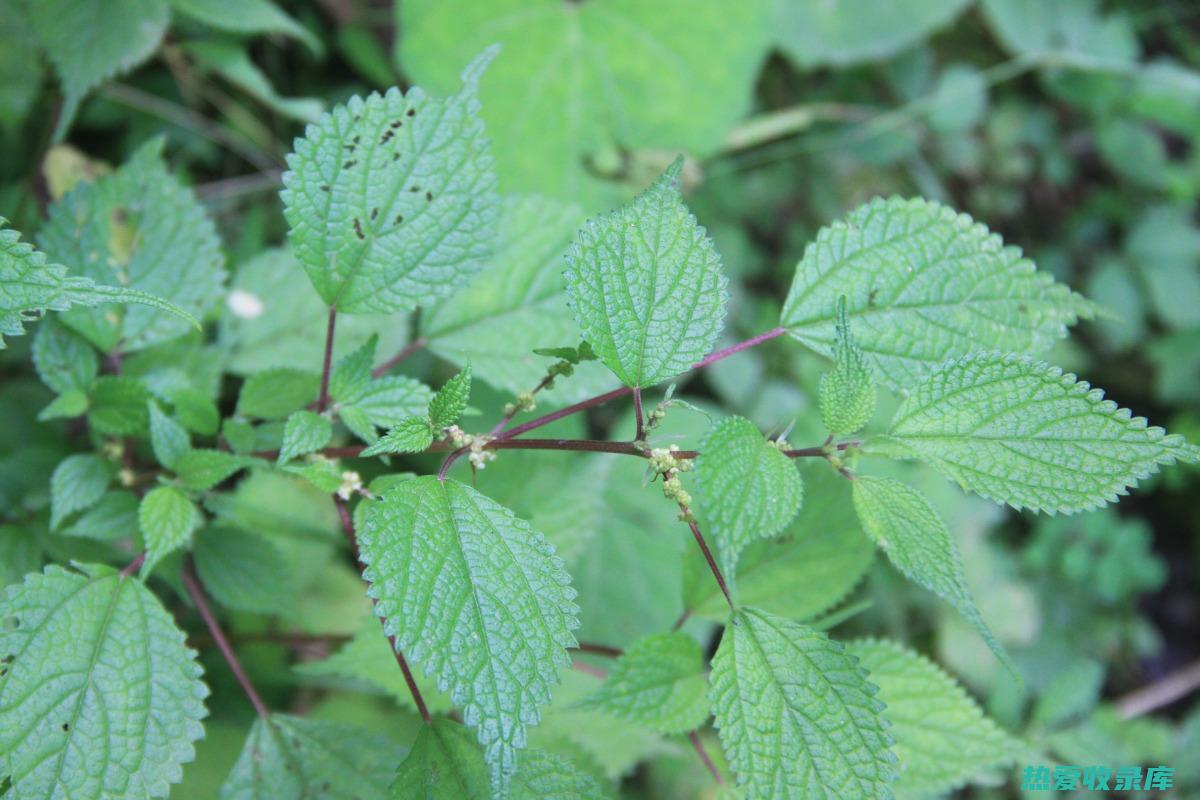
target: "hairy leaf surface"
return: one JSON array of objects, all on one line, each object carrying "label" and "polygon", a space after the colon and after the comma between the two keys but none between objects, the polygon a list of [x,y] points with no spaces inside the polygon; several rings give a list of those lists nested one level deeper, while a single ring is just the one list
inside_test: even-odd
[{"label": "hairy leaf surface", "polygon": [[432,98],[416,87],[404,95],[397,89],[352,99],[309,127],[305,138],[296,140],[294,153],[289,155],[282,196],[293,250],[325,303],[341,311],[355,313],[406,311],[452,293],[483,266],[491,251],[499,206],[488,140],[478,116],[477,83],[493,52],[489,52],[472,62],[463,75],[463,91],[447,98]]},{"label": "hairy leaf surface", "polygon": [[208,694],[194,653],[185,646],[184,636],[157,598],[141,583],[106,566],[82,564],[78,573],[53,565],[6,589],[0,602],[0,652],[7,657],[0,683],[0,773],[11,781],[10,793],[16,797],[166,797],[171,784],[181,781],[183,764],[194,758],[193,743],[202,736],[203,698]]},{"label": "hairy leaf surface", "polygon": [[949,358],[977,351],[982,343],[1004,351],[1031,352],[1048,349],[1079,316],[1091,316],[1092,305],[1035,268],[1034,264],[970,217],[929,200],[875,199],[852,212],[845,220],[822,229],[801,260],[783,310],[782,323],[800,342],[824,354],[830,354],[835,336],[834,311],[837,298],[845,294],[854,339],[871,360],[883,382],[896,389],[907,389],[929,370]]},{"label": "hairy leaf surface", "polygon": [[525,725],[535,724],[557,678],[558,667],[568,662],[566,648],[575,645],[571,630],[578,626],[569,576],[543,536],[507,509],[465,485],[428,476],[402,482],[369,508],[360,537],[361,554],[377,609],[401,652],[438,680],[439,689],[450,692],[468,725],[475,726],[497,788],[507,787],[516,766],[516,750],[525,744]]},{"label": "hairy leaf surface", "polygon": [[150,574],[161,559],[170,553],[187,545],[201,518],[199,510],[180,490],[170,486],[159,486],[148,492],[140,501],[138,513],[139,528],[146,548],[146,557],[140,572],[143,579]]},{"label": "hairy leaf surface", "polygon": [[851,797],[866,800],[891,798],[889,784],[895,777],[894,761],[875,688],[843,646],[810,628],[750,607],[737,612],[725,631],[713,663],[711,697],[723,748],[742,788],[751,800],[840,800]]},{"label": "hairy leaf surface", "polygon": [[887,441],[880,445],[926,461],[968,490],[1019,509],[1071,513],[1113,502],[1138,482],[1177,460],[1193,462],[1200,458],[1200,450],[1177,435],[1170,435],[1104,397],[1103,392],[1059,369],[1026,357],[983,353],[952,360],[933,373],[899,406]]},{"label": "hairy leaf surface", "polygon": [[710,351],[720,332],[725,314],[726,282],[714,245],[683,203],[678,184],[682,160],[677,160],[655,183],[629,205],[587,223],[567,252],[566,288],[577,323],[599,359],[628,386],[648,387],[680,374]]},{"label": "hairy leaf surface", "polygon": [[285,425],[283,441],[277,460],[280,465],[296,457],[318,451],[327,445],[332,435],[332,425],[328,417],[306,410],[299,410],[290,415]]}]

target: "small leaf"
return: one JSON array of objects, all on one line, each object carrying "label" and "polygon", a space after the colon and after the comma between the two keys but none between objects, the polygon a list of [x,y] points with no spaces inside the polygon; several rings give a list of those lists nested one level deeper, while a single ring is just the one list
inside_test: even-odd
[{"label": "small leaf", "polygon": [[149,407],[151,443],[156,458],[161,465],[173,470],[180,458],[191,450],[190,439],[186,430],[163,412],[155,402],[151,401]]},{"label": "small leaf", "polygon": [[193,530],[198,526],[201,518],[199,510],[183,493],[174,487],[160,486],[151,490],[142,498],[138,512],[139,527],[146,549],[146,556],[140,574],[143,579],[150,574],[161,559],[172,552],[186,546],[190,541]]},{"label": "small leaf", "polygon": [[90,391],[90,407],[87,420],[98,433],[115,436],[138,436],[147,434],[149,423],[148,402],[151,398],[150,392],[140,381],[129,377],[104,375],[94,381]]},{"label": "small leaf", "polygon": [[423,726],[411,750],[399,767],[392,787],[394,800],[489,800],[492,796],[487,769],[478,745],[467,727],[447,719],[437,718],[429,725]]},{"label": "small leaf", "polygon": [[538,355],[554,358],[565,361],[573,365],[577,365],[584,362],[596,360],[597,358],[589,343],[585,341],[577,347],[536,348],[531,351]]},{"label": "small leaf", "polygon": [[290,415],[285,425],[282,445],[276,463],[283,464],[295,457],[318,451],[328,444],[332,436],[332,424],[328,418],[312,411],[300,410]]},{"label": "small leaf", "polygon": [[1018,509],[1071,513],[1111,503],[1164,464],[1200,461],[1200,449],[1175,436],[1103,398],[1103,391],[1043,363],[1019,356],[981,353],[950,361],[931,374],[901,404],[892,423],[890,435],[879,448],[903,456],[921,458],[968,490]]},{"label": "small leaf", "polygon": [[457,422],[466,408],[471,388],[471,369],[469,364],[445,383],[429,403],[429,418],[435,430],[447,428]]},{"label": "small leaf", "polygon": [[193,556],[197,573],[203,585],[215,600],[230,608],[260,614],[280,613],[289,610],[294,601],[289,571],[282,550],[266,538],[250,532],[221,527],[211,527],[203,530],[196,537]]},{"label": "small leaf", "polygon": [[606,800],[610,795],[596,778],[578,768],[571,760],[559,754],[538,750],[531,750],[523,753],[512,785],[512,797],[516,800]]},{"label": "small leaf", "polygon": [[582,702],[580,707],[604,711],[630,721],[646,725],[663,734],[677,734],[694,730],[704,724],[709,715],[704,655],[694,638],[680,633],[666,633],[643,638],[633,645],[619,658],[601,687]]},{"label": "small leaf", "polygon": [[891,743],[881,713],[884,706],[854,658],[838,643],[812,629],[749,607],[737,612],[726,629],[712,663],[711,698],[723,747],[740,785],[751,800],[805,800],[814,796],[866,800],[891,799],[890,783],[896,778]]},{"label": "small leaf", "polygon": [[648,387],[680,374],[708,353],[720,333],[725,313],[726,282],[715,247],[682,201],[678,184],[683,159],[679,159],[645,192],[624,208],[586,223],[567,253],[567,269],[564,273],[568,296],[581,331],[599,359],[628,386]]},{"label": "small leaf", "polygon": [[352,99],[310,126],[289,157],[282,195],[293,250],[325,303],[345,313],[402,312],[451,294],[483,266],[491,251],[499,207],[488,140],[478,116],[477,82],[495,51],[487,51],[463,71],[463,91],[446,99],[430,97],[417,87],[406,95],[397,90]]},{"label": "small leaf", "polygon": [[94,454],[78,454],[67,457],[57,465],[51,478],[51,515],[50,526],[52,530],[57,529],[67,517],[74,513],[92,507],[103,497],[116,472],[112,463]]},{"label": "small leaf", "polygon": [[85,391],[76,389],[68,391],[57,397],[40,411],[37,417],[38,421],[66,418],[76,418],[87,412],[89,405],[89,400]]},{"label": "small leaf", "polygon": [[242,387],[237,406],[237,413],[243,416],[267,419],[283,419],[317,399],[321,377],[317,374],[294,369],[280,368],[256,373],[248,377]]},{"label": "small leaf", "polygon": [[289,472],[300,476],[324,493],[333,494],[341,488],[343,483],[342,471],[338,469],[335,462],[322,457],[315,459],[308,463],[297,465],[289,465],[284,469]]},{"label": "small leaf", "polygon": [[434,430],[428,418],[412,417],[403,421],[363,451],[360,455],[364,457],[397,453],[416,453],[425,451],[433,442]]},{"label": "small leaf", "polygon": [[1067,326],[1093,313],[1093,305],[1038,270],[1017,248],[1004,246],[1000,238],[967,216],[928,200],[876,199],[852,212],[846,220],[822,229],[805,251],[783,309],[781,323],[801,342],[823,354],[830,355],[835,337],[834,307],[838,298],[844,295],[856,342],[874,366],[877,377],[891,388],[906,389],[946,359],[977,351],[981,342],[1009,352],[1044,351],[1065,335]]},{"label": "small leaf", "polygon": [[467,486],[429,476],[401,482],[368,509],[360,538],[361,556],[377,612],[386,620],[386,629],[407,658],[435,676],[477,731],[497,792],[504,792],[516,767],[516,750],[525,744],[525,725],[535,724],[562,667],[570,662],[565,649],[575,644],[571,631],[578,626],[569,576],[543,536],[509,510]]},{"label": "small leaf", "polygon": [[910,579],[936,594],[955,608],[972,624],[999,659],[1016,674],[1012,663],[978,612],[966,581],[959,555],[949,531],[938,513],[923,495],[897,480],[871,476],[860,476],[852,482],[854,506],[864,529],[884,551],[894,566]]},{"label": "small leaf", "polygon": [[174,468],[177,476],[186,488],[192,491],[206,491],[241,469],[254,466],[263,462],[255,458],[212,449],[193,449],[179,457]]},{"label": "small leaf", "polygon": [[33,341],[32,356],[37,373],[44,383],[58,394],[82,390],[86,391],[98,373],[99,361],[94,348],[83,338],[54,319],[48,319],[41,324]]},{"label": "small leaf", "polygon": [[364,412],[371,423],[377,426],[387,428],[398,424],[405,419],[412,416],[425,416],[433,392],[421,382],[404,376],[386,376],[371,381],[360,398],[356,400],[354,407]]},{"label": "small leaf", "polygon": [[200,679],[202,670],[170,615],[142,583],[101,565],[81,565],[79,573],[53,565],[6,589],[0,601],[0,653],[12,655],[0,681],[0,772],[11,782],[7,789],[13,797],[162,797],[183,777],[182,765],[195,757],[193,743],[202,736],[203,698],[209,693]]},{"label": "small leaf", "polygon": [[314,55],[320,56],[323,51],[322,43],[315,35],[269,0],[170,0],[171,5],[178,11],[213,28],[238,34],[281,34],[292,37],[304,43]]},{"label": "small leaf", "polygon": [[61,535],[69,537],[86,538],[102,541],[113,541],[127,537],[138,528],[138,499],[132,492],[121,490],[107,492],[100,501],[86,511],[73,523],[64,527],[59,531]]},{"label": "small leaf", "polygon": [[715,541],[724,569],[730,573],[734,573],[739,553],[755,539],[774,537],[792,520],[800,509],[803,498],[803,484],[795,463],[772,442],[768,441],[751,421],[738,417],[727,417],[716,425],[703,440],[696,466],[697,508]]},{"label": "small leaf", "polygon": [[168,399],[174,406],[176,419],[185,428],[191,432],[206,436],[216,435],[220,425],[220,413],[213,401],[195,388],[184,386],[168,393]]},{"label": "small leaf", "polygon": [[875,406],[875,389],[869,365],[851,336],[845,308],[845,296],[838,298],[835,316],[835,342],[833,346],[834,369],[822,375],[819,388],[820,409],[826,429],[833,435],[846,435],[858,431],[870,420]]},{"label": "small leaf", "polygon": [[339,404],[352,404],[360,398],[372,380],[372,372],[379,335],[373,334],[364,344],[340,360],[332,374],[329,387],[330,395]]},{"label": "small leaf", "polygon": [[893,642],[868,640],[849,643],[847,652],[857,658],[879,690],[878,698],[886,705],[882,715],[892,724],[888,731],[895,740],[893,750],[899,760],[899,777],[894,788],[899,798],[941,797],[981,775],[1010,765],[1026,752],[1025,746],[987,717],[960,685],[931,661]]},{"label": "small leaf", "polygon": [[303,800],[324,796],[365,800],[386,800],[389,796],[387,787],[403,750],[388,737],[346,725],[276,713],[267,718],[256,719],[240,755],[220,793],[221,800]]}]

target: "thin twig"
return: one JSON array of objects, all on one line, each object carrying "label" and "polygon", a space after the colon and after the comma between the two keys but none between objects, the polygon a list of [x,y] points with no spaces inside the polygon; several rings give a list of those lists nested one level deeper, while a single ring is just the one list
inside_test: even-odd
[{"label": "thin twig", "polygon": [[635,415],[635,441],[643,441],[645,437],[644,422],[641,392],[640,387],[634,387],[632,392]]},{"label": "thin twig", "polygon": [[196,606],[214,641],[260,718],[267,719],[271,713],[261,698],[237,657],[208,604],[203,589],[196,576],[189,556],[184,565],[182,572],[182,579],[185,589]]},{"label": "thin twig", "polygon": [[684,505],[680,504],[681,511],[684,515],[693,535],[705,558],[731,610],[735,606],[723,575],[715,560],[709,547],[693,518]]},{"label": "thin twig", "polygon": [[410,342],[396,354],[372,370],[372,376],[377,378],[382,376],[413,354],[424,348],[428,342],[424,337],[420,337]]},{"label": "thin twig", "polygon": [[725,781],[709,755],[700,738],[697,731],[693,731],[688,734],[689,740],[700,758],[718,785],[723,785]]},{"label": "thin twig", "polygon": [[1200,660],[1171,673],[1159,680],[1118,699],[1115,704],[1121,719],[1129,719],[1146,714],[1171,704],[1200,688]]},{"label": "thin twig", "polygon": [[128,578],[137,572],[145,561],[146,556],[146,552],[143,551],[129,564],[121,570],[120,575],[123,578]]},{"label": "thin twig", "polygon": [[606,678],[608,673],[604,670],[599,668],[578,660],[573,660],[571,667],[577,671],[597,678],[602,680]]},{"label": "thin twig", "polygon": [[620,658],[623,654],[623,649],[601,644],[580,641],[577,645],[577,649],[581,652],[605,656],[613,658]]},{"label": "thin twig", "polygon": [[329,309],[326,335],[324,348],[323,365],[321,376],[320,390],[317,407],[318,413],[322,413],[327,409],[329,402],[329,387],[332,365],[333,346],[335,333],[337,311],[332,305]]}]

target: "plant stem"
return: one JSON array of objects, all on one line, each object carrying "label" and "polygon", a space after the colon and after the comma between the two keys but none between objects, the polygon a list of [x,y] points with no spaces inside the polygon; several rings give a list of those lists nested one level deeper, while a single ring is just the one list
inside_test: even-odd
[{"label": "plant stem", "polygon": [[372,377],[378,378],[385,374],[413,354],[424,348],[428,342],[424,337],[420,337],[410,342],[396,354],[372,370]]},{"label": "plant stem", "polygon": [[337,311],[332,305],[329,309],[324,351],[320,388],[320,392],[317,405],[317,412],[322,413],[327,409],[329,402],[329,387],[332,365],[333,346],[335,333]]},{"label": "plant stem", "polygon": [[696,541],[702,552],[730,608],[734,610],[735,606],[724,577],[713,556],[702,534],[687,508],[681,504],[680,508],[683,513]]},{"label": "plant stem", "polygon": [[[515,407],[512,412],[504,415],[489,432],[489,436],[498,436],[519,411]],[[530,393],[532,397],[535,396],[553,381],[555,376],[552,374],[547,374]]]},{"label": "plant stem", "polygon": [[581,652],[605,656],[613,658],[619,658],[624,654],[622,649],[606,645],[588,642],[578,642],[577,649]]},{"label": "plant stem", "polygon": [[697,731],[693,731],[688,734],[689,740],[700,758],[718,785],[723,785],[725,781],[709,755],[700,738]]},{"label": "plant stem", "polygon": [[270,713],[238,659],[212,611],[205,596],[203,589],[195,575],[193,566],[189,555],[182,571],[182,581],[185,589],[195,604],[213,639],[255,710],[259,717],[265,719],[269,717]]},{"label": "plant stem", "polygon": [[136,573],[144,562],[147,554],[143,551],[128,565],[121,570],[120,575],[123,578],[127,578]]},{"label": "plant stem", "polygon": [[640,387],[634,387],[632,392],[635,414],[635,420],[636,424],[635,431],[635,441],[643,441],[645,436],[643,410],[641,392]]},{"label": "plant stem", "polygon": [[1115,704],[1119,716],[1126,720],[1141,716],[1172,704],[1200,688],[1200,660],[1169,674],[1157,681],[1133,692],[1117,700]]},{"label": "plant stem", "polygon": [[787,328],[779,326],[743,341],[714,352],[700,361],[692,365],[691,370],[700,369],[749,348],[778,337],[787,333]]},{"label": "plant stem", "polygon": [[[432,719],[414,677],[406,660],[397,644],[395,636],[386,632],[386,622],[383,618],[379,617],[380,622],[384,629],[398,665],[419,713],[426,724],[432,724]],[[339,515],[341,526],[349,544],[355,560],[361,567],[365,567],[360,555],[353,519],[345,502],[339,497],[335,495],[333,499]],[[372,598],[373,605],[377,605],[378,599]]]},{"label": "plant stem", "polygon": [[607,676],[607,672],[584,662],[577,660],[573,660],[571,665],[574,670],[597,678],[603,681]]}]

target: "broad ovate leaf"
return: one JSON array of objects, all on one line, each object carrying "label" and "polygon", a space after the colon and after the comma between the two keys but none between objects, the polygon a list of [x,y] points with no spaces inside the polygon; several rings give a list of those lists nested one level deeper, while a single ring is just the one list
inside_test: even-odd
[{"label": "broad ovate leaf", "polygon": [[982,353],[951,360],[926,378],[900,406],[891,425],[890,435],[879,443],[879,449],[924,460],[968,490],[1014,507],[1050,512],[1072,513],[1111,503],[1164,464],[1200,460],[1200,449],[1103,398],[1104,392],[1059,369],[1027,357]]},{"label": "broad ovate leaf", "polygon": [[[157,138],[140,147],[123,167],[90,183],[80,183],[49,209],[49,220],[38,236],[39,244],[77,276],[113,287],[115,302],[124,302],[119,293],[132,291],[152,295],[198,319],[214,308],[223,295],[224,271],[220,243],[212,222],[194,193],[169,172],[162,158],[163,139]],[[161,313],[156,307],[137,305],[121,311],[110,307],[73,309],[63,315],[64,322],[106,353],[118,347],[127,352],[182,336],[195,326],[195,320]],[[110,18],[103,23],[106,27],[117,24]]]},{"label": "broad ovate leaf", "polygon": [[884,800],[892,797],[889,785],[895,778],[895,758],[881,713],[884,707],[864,671],[842,645],[808,627],[753,608],[745,608],[734,614],[713,659],[710,694],[724,752],[749,800],[841,800],[845,798]]},{"label": "broad ovate leaf", "polygon": [[139,527],[146,549],[146,556],[141,569],[141,575],[144,579],[164,556],[189,544],[193,532],[201,520],[200,512],[192,501],[180,490],[171,486],[158,486],[148,492],[140,501],[138,512]]},{"label": "broad ovate leaf", "polygon": [[69,456],[59,463],[51,477],[51,513],[50,526],[51,530],[57,529],[71,514],[92,507],[103,497],[116,472],[116,467],[110,462],[91,452]]},{"label": "broad ovate leaf", "polygon": [[958,551],[946,525],[934,507],[921,493],[896,479],[859,475],[852,483],[854,506],[863,528],[887,555],[892,564],[910,579],[936,594],[957,609],[979,632],[989,646],[1007,665],[1011,664],[977,609],[966,580]]},{"label": "broad ovate leaf", "polygon": [[803,254],[783,309],[782,323],[797,340],[823,354],[831,354],[835,336],[835,306],[839,296],[846,296],[846,308],[855,339],[884,383],[895,389],[908,389],[932,368],[950,358],[975,352],[982,343],[1009,352],[1033,352],[1045,350],[1066,333],[1067,326],[1092,313],[1092,305],[1045,273],[1038,272],[1032,262],[968,216],[924,199],[877,198],[853,211],[845,220],[822,229]]},{"label": "broad ovate leaf", "polygon": [[445,98],[431,97],[418,88],[352,98],[309,127],[289,157],[282,195],[292,248],[324,302],[342,312],[379,313],[406,311],[450,294],[481,269],[491,253],[499,209],[489,144],[478,114],[477,81],[495,52],[490,50],[466,67],[461,93]]},{"label": "broad ovate leaf", "polygon": [[565,649],[575,644],[571,631],[578,626],[570,579],[544,536],[504,507],[465,485],[428,476],[402,482],[369,507],[360,536],[361,555],[377,613],[384,618],[386,630],[407,658],[437,678],[439,689],[449,692],[468,725],[475,727],[495,784],[500,791],[509,784],[517,762],[517,749],[525,745],[525,727],[539,720],[539,708],[548,701],[560,667],[570,661]]},{"label": "broad ovate leaf", "polygon": [[255,720],[240,756],[220,793],[221,800],[306,800],[317,797],[339,800],[388,800],[387,787],[403,750],[389,738],[347,725],[280,714]]},{"label": "broad ovate leaf", "polygon": [[714,540],[726,572],[734,572],[740,552],[754,540],[774,537],[796,516],[803,499],[803,484],[795,463],[774,442],[767,440],[753,423],[741,417],[727,417],[717,424],[703,440],[696,464],[696,507],[707,526],[707,531]]},{"label": "broad ovate leaf", "polygon": [[488,771],[478,744],[468,728],[449,719],[437,718],[429,725],[423,727],[406,758],[399,766],[392,789],[393,800],[488,800],[492,797]]},{"label": "broad ovate leaf", "polygon": [[898,759],[899,778],[894,786],[897,797],[903,800],[942,796],[978,777],[1010,765],[1025,752],[1025,746],[983,713],[974,699],[950,676],[928,659],[893,642],[863,639],[847,644],[847,652],[857,658],[879,690],[878,697],[886,706],[882,714],[891,724],[889,731],[895,741],[893,751]]},{"label": "broad ovate leaf", "polygon": [[648,387],[680,374],[709,352],[721,330],[725,313],[726,281],[715,247],[683,203],[678,184],[682,160],[677,160],[650,188],[624,208],[587,222],[567,253],[567,269],[564,273],[568,296],[581,331],[599,359],[628,386]]},{"label": "broad ovate leaf", "polygon": [[292,413],[285,424],[283,440],[277,460],[279,464],[283,464],[293,458],[315,452],[326,446],[332,435],[332,425],[329,417],[303,409]]},{"label": "broad ovate leaf", "polygon": [[7,782],[10,797],[33,798],[167,797],[170,785],[182,779],[182,765],[194,757],[193,743],[202,736],[203,698],[209,693],[200,679],[202,670],[169,613],[141,582],[101,565],[81,565],[79,573],[53,565],[6,589],[0,601],[0,740],[0,774]]},{"label": "broad ovate leaf", "polygon": [[710,715],[707,694],[708,682],[705,673],[705,657],[696,640],[682,633],[673,632],[651,636],[640,640],[623,653],[613,666],[601,687],[582,701],[581,707],[607,712],[627,720],[645,725],[664,734],[686,733],[700,727]]},{"label": "broad ovate leaf", "polygon": [[880,60],[898,54],[954,19],[967,4],[969,0],[891,0],[883,4],[870,0],[838,0],[834,2],[813,2],[809,0],[773,0],[772,33],[781,50],[800,66],[847,65],[870,60]]}]

